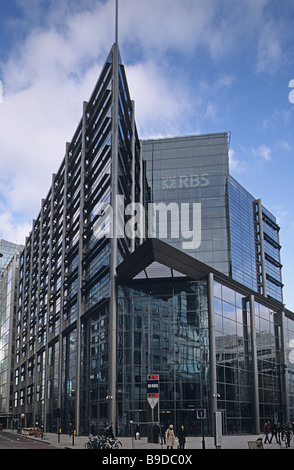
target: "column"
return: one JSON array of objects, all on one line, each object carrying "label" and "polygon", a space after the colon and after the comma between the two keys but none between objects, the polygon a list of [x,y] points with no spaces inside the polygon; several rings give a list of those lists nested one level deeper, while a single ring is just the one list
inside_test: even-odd
[{"label": "column", "polygon": [[253,399],[254,419],[255,433],[258,434],[260,433],[260,425],[259,402],[259,398],[258,375],[257,351],[256,342],[255,318],[254,296],[250,294],[249,301],[250,315],[251,337],[252,361],[252,381]]},{"label": "column", "polygon": [[88,104],[85,100],[83,104],[82,133],[82,146],[81,165],[80,172],[81,170],[80,185],[80,200],[79,231],[80,235],[79,240],[79,261],[78,276],[79,280],[78,301],[77,331],[77,349],[76,382],[76,392],[75,399],[76,397],[75,408],[76,418],[75,429],[78,436],[80,432],[80,399],[81,377],[81,323],[81,318],[84,312],[83,293],[82,295],[84,277],[83,270],[84,244],[84,233],[85,223],[84,221],[85,217],[84,213],[85,199],[85,163],[87,148],[87,108]]},{"label": "column", "polygon": [[210,376],[211,398],[211,421],[213,429],[213,435],[215,435],[214,422],[214,416],[217,409],[217,386],[216,363],[216,357],[215,334],[214,307],[213,283],[214,279],[213,273],[209,273],[208,278],[208,310],[209,332],[209,349],[210,371]]},{"label": "column", "polygon": [[118,193],[118,111],[119,77],[119,50],[118,45],[116,42],[113,47],[113,92],[112,99],[112,166],[111,171],[112,175],[111,184],[111,203],[113,212],[112,229],[112,237],[110,240],[110,288],[109,311],[109,326],[110,330],[109,343],[109,366],[108,389],[108,411],[109,421],[114,424],[114,430],[116,426],[116,363],[117,359],[116,354],[117,319],[116,317],[117,313],[116,309],[117,297],[116,274],[117,260],[117,223],[118,219],[117,214],[117,200],[116,196]]},{"label": "column", "polygon": [[284,319],[285,313],[283,310],[280,317],[281,337],[281,349],[280,368],[281,372],[280,376],[281,386],[282,400],[282,404],[285,409],[286,414],[285,419],[286,421],[290,421],[290,414],[289,391],[288,377],[287,366],[287,354],[285,334],[285,323]]}]

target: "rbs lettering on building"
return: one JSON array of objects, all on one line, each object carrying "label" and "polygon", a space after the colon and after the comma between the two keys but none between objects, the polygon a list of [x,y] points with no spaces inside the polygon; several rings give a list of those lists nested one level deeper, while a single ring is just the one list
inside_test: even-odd
[{"label": "rbs lettering on building", "polygon": [[208,174],[199,174],[194,175],[183,175],[178,177],[176,176],[169,176],[162,178],[162,188],[160,189],[166,190],[177,189],[190,188],[205,187],[209,185]]}]

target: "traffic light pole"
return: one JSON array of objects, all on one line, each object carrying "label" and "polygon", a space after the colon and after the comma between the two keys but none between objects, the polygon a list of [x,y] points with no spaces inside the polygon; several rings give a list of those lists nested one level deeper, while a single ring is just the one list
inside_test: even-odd
[{"label": "traffic light pole", "polygon": [[61,411],[59,407],[57,410],[57,431],[58,439],[58,443],[60,443],[60,439],[61,429],[60,430],[61,424]]},{"label": "traffic light pole", "polygon": [[205,446],[205,439],[204,424],[204,419],[201,419],[202,435],[202,449],[203,449],[207,448]]}]

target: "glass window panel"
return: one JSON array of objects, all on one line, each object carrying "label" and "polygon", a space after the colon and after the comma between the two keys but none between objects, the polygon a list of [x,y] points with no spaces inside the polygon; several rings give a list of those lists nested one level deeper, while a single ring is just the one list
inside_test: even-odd
[{"label": "glass window panel", "polygon": [[220,283],[216,282],[214,282],[214,296],[219,298],[220,299],[222,298],[221,289],[222,287]]},{"label": "glass window panel", "polygon": [[230,303],[235,305],[235,292],[231,289],[225,286],[222,286],[222,296],[223,300]]},{"label": "glass window panel", "polygon": [[225,335],[236,335],[236,324],[235,322],[228,319],[224,317],[223,320],[223,330]]},{"label": "glass window panel", "polygon": [[223,313],[224,317],[230,318],[232,320],[236,321],[236,317],[235,306],[231,304],[224,302],[223,303]]}]

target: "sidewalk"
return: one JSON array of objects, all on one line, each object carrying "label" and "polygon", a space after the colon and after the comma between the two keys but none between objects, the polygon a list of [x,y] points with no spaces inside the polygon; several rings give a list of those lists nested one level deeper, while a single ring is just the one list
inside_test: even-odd
[{"label": "sidewalk", "polygon": [[[52,445],[58,448],[67,449],[84,449],[84,445],[88,440],[87,436],[74,436],[74,441],[72,437],[66,434],[60,434],[60,441],[59,443],[57,434],[49,433],[45,433],[45,437],[42,442]],[[248,441],[255,441],[259,438],[264,438],[262,434],[258,435],[244,435],[234,434],[236,435],[223,436],[221,449],[248,449]],[[166,450],[166,446],[147,442],[147,438],[143,437],[139,440],[126,437],[118,437],[122,444],[122,449],[147,450]],[[202,449],[202,437],[187,437],[186,449]],[[275,442],[268,444],[264,444],[264,450],[271,449],[286,449],[284,440],[281,446]],[[205,449],[215,449],[213,437],[205,437]],[[41,437],[26,436],[29,439],[41,440]],[[294,449],[294,440],[288,449]]]}]

